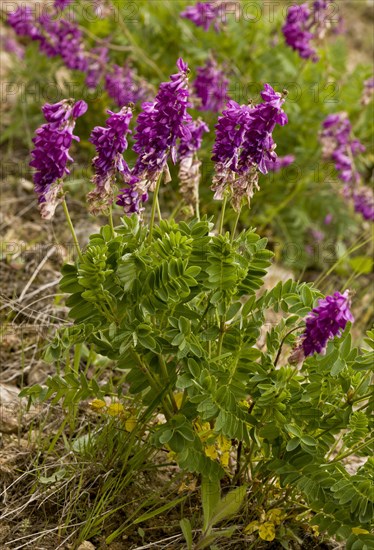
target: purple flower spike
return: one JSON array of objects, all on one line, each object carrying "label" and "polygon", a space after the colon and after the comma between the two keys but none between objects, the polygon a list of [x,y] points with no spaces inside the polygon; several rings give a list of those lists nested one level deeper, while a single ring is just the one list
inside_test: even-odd
[{"label": "purple flower spike", "polygon": [[194,89],[197,96],[201,101],[200,111],[206,111],[221,112],[228,99],[228,94],[227,94],[229,82],[222,70],[218,68],[216,61],[213,59],[209,59],[204,67],[197,67],[197,77],[194,82]]},{"label": "purple flower spike", "polygon": [[277,157],[274,151],[276,146],[271,136],[276,124],[283,125],[287,123],[287,117],[282,108],[285,99],[283,95],[276,93],[270,85],[266,84],[261,95],[264,102],[258,105],[240,105],[233,101],[229,101],[216,126],[216,140],[213,150],[212,160],[216,162],[215,172],[212,189],[215,193],[214,198],[221,201],[227,189],[231,194],[231,199],[233,207],[236,211],[240,210],[244,196],[249,202],[258,186],[258,171],[266,174],[268,170],[267,166],[269,162],[273,162]]},{"label": "purple flower spike", "polygon": [[350,305],[349,292],[346,291],[342,294],[335,292],[332,296],[328,296],[324,299],[320,299],[317,307],[313,309],[306,319],[306,328],[302,336],[302,341],[301,345],[305,357],[318,353],[324,354],[329,339],[339,336],[345,328],[348,321],[353,322],[354,320],[350,310]]},{"label": "purple flower spike", "polygon": [[352,195],[354,206],[355,212],[360,213],[365,220],[374,221],[374,196],[373,191],[368,187],[362,186],[358,188],[358,191],[354,190]]},{"label": "purple flower spike", "polygon": [[32,159],[29,165],[36,169],[34,176],[35,190],[37,194],[42,218],[49,219],[53,217],[56,207],[62,199],[62,179],[68,173],[67,160],[74,161],[68,153],[73,139],[79,141],[78,137],[73,134],[76,118],[84,114],[88,108],[84,101],[80,101],[74,104],[73,100],[63,100],[56,104],[46,104],[43,108],[43,114],[48,122],[37,129],[33,140],[35,147],[31,154]]},{"label": "purple flower spike", "polygon": [[23,36],[27,36],[33,39],[39,38],[39,33],[35,23],[34,17],[32,11],[30,7],[19,7],[13,12],[9,14],[8,19],[8,23],[14,30],[18,35]]},{"label": "purple flower spike", "polygon": [[131,103],[138,103],[146,100],[149,92],[144,81],[144,83],[138,79],[136,81],[136,71],[127,64],[123,67],[113,64],[111,71],[107,73],[105,81],[105,87],[108,94],[116,103],[120,108]]},{"label": "purple flower spike", "polygon": [[360,179],[359,174],[355,168],[354,164],[353,157],[360,153],[365,151],[365,147],[356,139],[352,139],[351,133],[352,129],[351,124],[346,113],[345,112],[334,114],[328,116],[323,123],[323,130],[320,135],[322,147],[322,154],[325,159],[331,158],[335,162],[335,166],[341,180],[346,183],[358,183]]},{"label": "purple flower spike", "polygon": [[87,55],[84,49],[81,32],[77,25],[65,19],[59,18],[54,21],[48,13],[44,13],[38,20],[40,28],[40,37],[38,37],[40,44],[40,49],[49,57],[61,56],[66,66],[71,69],[83,71],[87,71]]},{"label": "purple flower spike", "polygon": [[95,172],[92,181],[95,185],[95,189],[88,194],[87,198],[89,205],[90,211],[96,214],[104,212],[108,209],[113,202],[114,198],[114,187],[117,175],[121,176],[122,180],[130,178],[130,171],[128,166],[123,157],[123,153],[128,145],[126,137],[129,132],[129,126],[132,116],[132,111],[130,107],[123,107],[120,112],[116,113],[109,111],[110,116],[106,122],[106,127],[95,127],[91,133],[90,140],[95,146],[97,151],[97,155],[93,160],[93,167]]},{"label": "purple flower spike", "polygon": [[318,61],[318,57],[315,49],[311,42],[323,39],[328,29],[331,25],[328,15],[328,6],[331,0],[316,0],[310,8],[306,2],[300,5],[293,5],[288,8],[286,21],[282,28],[286,43],[294,50],[298,52],[301,58],[306,59],[310,59],[314,62]]},{"label": "purple flower spike", "polygon": [[132,174],[138,178],[140,187],[146,192],[148,189],[153,190],[158,178],[166,168],[168,157],[175,163],[177,154],[176,145],[178,138],[189,139],[190,133],[187,123],[192,119],[186,110],[189,105],[188,78],[188,65],[180,58],[177,63],[179,72],[171,76],[169,81],[160,85],[159,90],[154,102],[147,102],[142,105],[143,110],[138,117],[135,136],[135,143],[133,150],[139,154]]},{"label": "purple flower spike", "polygon": [[312,59],[315,63],[318,59],[315,49],[311,47],[310,43],[314,36],[312,32],[310,32],[311,22],[311,11],[309,8],[307,3],[291,6],[288,8],[287,19],[282,29],[287,46],[288,45],[293,49],[299,52],[300,57],[304,59]]},{"label": "purple flower spike", "polygon": [[184,18],[191,20],[195,25],[201,27],[207,32],[210,28],[212,24],[216,32],[220,31],[222,27],[222,14],[223,3],[218,1],[213,2],[198,2],[193,6],[188,6],[180,15]]}]

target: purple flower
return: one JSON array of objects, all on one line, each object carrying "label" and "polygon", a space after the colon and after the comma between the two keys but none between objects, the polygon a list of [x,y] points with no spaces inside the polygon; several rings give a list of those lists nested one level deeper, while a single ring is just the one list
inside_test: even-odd
[{"label": "purple flower", "polygon": [[4,47],[4,51],[8,52],[13,54],[20,59],[24,59],[25,51],[24,47],[11,37],[5,37],[2,41]]},{"label": "purple flower", "polygon": [[54,7],[57,9],[62,11],[63,10],[70,4],[71,4],[72,0],[55,0],[54,3]]},{"label": "purple flower", "polygon": [[124,211],[127,216],[130,216],[134,213],[139,214],[145,209],[141,205],[148,200],[148,194],[145,192],[138,192],[136,185],[137,181],[137,177],[134,180],[134,185],[131,184],[131,179],[128,183],[129,187],[121,189],[117,197],[116,204],[123,207]]},{"label": "purple flower", "polygon": [[364,84],[364,88],[361,100],[361,104],[366,107],[371,101],[373,97],[374,93],[374,77],[371,77],[371,78],[365,81]]},{"label": "purple flower", "polygon": [[132,116],[132,111],[130,107],[124,106],[118,114],[108,110],[110,116],[106,122],[106,127],[95,127],[91,133],[90,140],[96,147],[97,155],[93,160],[93,166],[95,173],[91,181],[95,184],[95,189],[89,193],[87,198],[90,206],[90,211],[96,214],[102,212],[106,211],[113,202],[113,188],[118,174],[125,179],[130,177],[130,171],[128,166],[123,157],[123,152],[127,149],[128,143],[126,137],[129,132],[129,126]]},{"label": "purple flower", "polygon": [[68,68],[83,71],[87,70],[87,59],[82,40],[82,34],[77,25],[65,19],[53,19],[49,13],[44,13],[37,19],[38,28],[37,33],[33,38],[39,41],[41,51],[45,53],[48,57],[54,57],[60,55]]},{"label": "purple flower", "polygon": [[33,140],[35,147],[31,154],[32,160],[29,165],[36,169],[34,176],[35,190],[38,195],[41,214],[44,219],[52,219],[57,205],[61,201],[62,189],[62,184],[61,180],[69,171],[66,165],[68,160],[73,160],[69,154],[69,149],[73,139],[79,141],[78,137],[73,134],[76,118],[83,115],[87,109],[87,104],[83,101],[63,100],[55,105],[46,104],[43,108],[43,114],[48,122],[37,129]]},{"label": "purple flower", "polygon": [[244,196],[250,201],[254,188],[258,188],[258,171],[264,174],[268,172],[267,163],[276,159],[275,144],[271,136],[276,124],[283,125],[287,123],[287,117],[282,108],[285,99],[283,95],[276,93],[270,85],[266,84],[261,94],[264,103],[254,106],[240,105],[233,101],[229,101],[216,126],[216,140],[213,150],[212,160],[216,162],[215,174],[212,189],[215,193],[214,199],[222,199],[226,189],[230,189],[232,203],[235,210],[239,210]]},{"label": "purple flower", "polygon": [[205,111],[221,112],[228,99],[228,94],[227,94],[229,82],[222,70],[218,68],[216,61],[213,59],[209,59],[204,67],[197,67],[197,77],[193,84],[196,95],[201,101],[201,105],[200,110]]},{"label": "purple flower", "polygon": [[123,67],[113,65],[110,72],[107,73],[105,81],[105,87],[108,94],[116,103],[120,107],[133,103],[144,101],[147,97],[149,93],[145,86],[145,83],[137,81],[135,80],[136,72],[127,64]]},{"label": "purple flower", "polygon": [[293,49],[299,52],[300,57],[304,59],[311,59],[315,63],[318,59],[315,49],[309,44],[315,35],[310,31],[311,25],[311,11],[306,3],[303,4],[290,6],[288,9],[286,21],[282,28],[286,43],[288,45]]},{"label": "purple flower", "polygon": [[328,6],[331,0],[316,0],[310,9],[307,2],[300,5],[293,5],[288,8],[286,21],[282,28],[286,44],[299,53],[300,57],[304,59],[310,59],[314,62],[318,61],[318,57],[315,49],[312,44],[312,41],[322,40],[331,24],[328,18]]},{"label": "purple flower", "polygon": [[202,120],[198,119],[197,121],[191,121],[187,124],[189,132],[185,137],[181,138],[178,150],[179,166],[179,171],[180,191],[192,214],[198,210],[198,193],[201,174],[200,173],[201,163],[196,154],[201,146],[203,134],[209,132],[209,128]]},{"label": "purple flower", "polygon": [[336,292],[331,296],[319,300],[318,305],[306,318],[306,327],[302,337],[302,342],[301,344],[303,352],[306,357],[315,353],[325,353],[328,340],[338,335],[340,336],[342,330],[344,330],[348,321],[354,322],[350,309],[349,291],[346,291],[342,294]]},{"label": "purple flower", "polygon": [[108,62],[109,62],[108,49],[106,46],[97,46],[91,50],[87,57],[87,74],[85,83],[89,89],[95,89],[98,85],[101,79],[105,72]]},{"label": "purple flower", "polygon": [[180,15],[184,18],[191,20],[196,26],[203,27],[205,31],[209,30],[212,24],[216,32],[220,32],[222,25],[222,2],[216,2],[198,2],[193,6],[188,6]]},{"label": "purple flower", "polygon": [[326,225],[330,225],[333,219],[333,215],[330,213],[331,214],[327,214],[324,219],[324,224]]},{"label": "purple flower", "polygon": [[346,113],[345,112],[334,114],[328,116],[323,123],[323,130],[320,135],[322,147],[322,154],[325,159],[330,158],[335,162],[335,166],[341,180],[346,183],[358,183],[361,178],[355,167],[353,157],[362,152],[365,151],[365,147],[356,139],[352,139],[351,133],[352,129],[350,122]]},{"label": "purple flower", "polygon": [[278,157],[274,160],[266,161],[266,168],[270,171],[278,172],[292,164],[295,160],[295,156],[290,154],[283,157]]},{"label": "purple flower", "polygon": [[178,138],[189,140],[190,134],[187,123],[192,119],[186,110],[189,105],[188,78],[188,65],[179,58],[177,65],[179,72],[171,76],[171,81],[161,84],[154,102],[147,102],[142,105],[143,110],[138,117],[135,136],[135,143],[133,150],[139,154],[132,174],[137,177],[145,192],[148,188],[152,190],[158,178],[166,168],[169,155],[175,164],[177,155],[176,145]]},{"label": "purple flower", "polygon": [[358,189],[353,191],[352,196],[353,200],[354,208],[357,213],[360,213],[365,220],[374,221],[374,195],[372,190],[369,187],[361,186]]},{"label": "purple flower", "polygon": [[39,38],[39,33],[35,23],[34,17],[32,11],[30,7],[19,7],[13,12],[9,14],[8,19],[8,23],[14,30],[18,35],[23,36],[27,36],[33,39]]}]

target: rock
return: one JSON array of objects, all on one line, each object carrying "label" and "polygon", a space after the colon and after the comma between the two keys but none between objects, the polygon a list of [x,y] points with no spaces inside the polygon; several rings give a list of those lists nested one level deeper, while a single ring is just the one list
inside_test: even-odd
[{"label": "rock", "polygon": [[84,542],[80,544],[77,550],[95,550],[95,546],[92,543],[88,541],[84,541]]}]

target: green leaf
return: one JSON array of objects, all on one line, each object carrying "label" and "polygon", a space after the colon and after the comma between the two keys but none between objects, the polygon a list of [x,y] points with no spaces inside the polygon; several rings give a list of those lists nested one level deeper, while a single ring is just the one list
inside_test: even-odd
[{"label": "green leaf", "polygon": [[192,550],[193,540],[191,523],[190,522],[187,518],[183,518],[179,523],[183,534],[187,544],[187,550]]},{"label": "green leaf", "polygon": [[213,515],[211,518],[209,526],[212,527],[218,523],[235,515],[240,509],[243,503],[246,494],[247,486],[241,486],[231,491],[216,504]]},{"label": "green leaf", "polygon": [[183,496],[160,507],[155,510],[146,513],[142,515],[135,520],[134,520],[133,524],[138,524],[142,522],[146,521],[156,516],[161,514],[166,511],[176,506],[187,498],[186,496]]},{"label": "green leaf", "polygon": [[213,515],[214,510],[216,506],[220,499],[220,483],[218,479],[212,480],[203,476],[201,486],[201,495],[203,510],[203,530],[206,531]]}]

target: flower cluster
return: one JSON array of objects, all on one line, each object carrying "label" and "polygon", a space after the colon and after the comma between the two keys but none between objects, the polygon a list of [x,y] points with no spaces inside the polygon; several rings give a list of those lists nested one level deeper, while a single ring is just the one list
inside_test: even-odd
[{"label": "flower cluster", "polygon": [[304,356],[306,357],[315,353],[325,353],[328,340],[342,333],[341,332],[345,328],[348,321],[353,322],[354,320],[350,310],[350,305],[349,292],[345,291],[343,294],[336,292],[331,296],[319,300],[317,307],[313,309],[306,319],[306,327],[302,337],[301,345]]},{"label": "flower cluster", "polygon": [[196,95],[201,100],[200,110],[205,111],[221,112],[228,99],[228,86],[229,82],[225,76],[224,72],[218,67],[216,61],[212,58],[207,61],[206,66],[197,68],[197,76],[193,84]]},{"label": "flower cluster", "polygon": [[284,95],[275,92],[269,84],[265,84],[264,89],[261,93],[263,103],[256,105],[240,105],[233,101],[229,101],[216,126],[216,139],[214,147],[212,160],[216,162],[215,172],[212,189],[215,193],[214,199],[222,199],[226,189],[230,190],[232,203],[235,210],[240,210],[244,195],[250,201],[254,192],[254,188],[258,188],[258,171],[264,174],[268,172],[268,163],[276,160],[277,156],[274,150],[276,146],[271,136],[276,124],[283,126],[288,122],[287,117],[282,108],[285,99]]},{"label": "flower cluster", "polygon": [[123,157],[123,153],[127,148],[128,145],[126,137],[129,132],[129,126],[132,116],[132,111],[130,107],[123,107],[120,112],[116,113],[108,111],[109,117],[106,122],[106,127],[95,127],[91,133],[90,140],[96,147],[97,155],[93,160],[94,175],[92,181],[95,185],[95,189],[88,194],[87,198],[90,211],[96,214],[106,211],[113,202],[113,190],[117,175],[121,175],[124,178],[128,178],[130,174],[129,168]]},{"label": "flower cluster", "polygon": [[352,128],[347,114],[345,112],[334,114],[328,116],[323,123],[323,129],[320,136],[322,147],[322,154],[325,159],[331,158],[334,162],[340,178],[344,183],[357,183],[360,179],[359,174],[355,168],[354,164],[353,157],[365,150],[364,146],[356,139],[351,138]]},{"label": "flower cluster", "polygon": [[22,6],[9,15],[8,22],[13,28],[17,34],[39,41],[41,51],[45,53],[48,57],[53,57],[60,55],[68,68],[84,71],[87,69],[87,60],[83,45],[81,32],[75,24],[63,18],[53,18],[51,14],[46,12],[41,15],[37,20],[35,20],[30,7],[22,8]]},{"label": "flower cluster", "polygon": [[361,104],[364,106],[368,106],[371,101],[374,95],[374,77],[370,78],[364,82],[364,88],[363,93],[361,99]]},{"label": "flower cluster", "polygon": [[8,24],[13,28],[17,35],[30,37],[32,39],[36,39],[40,37],[39,32],[34,20],[34,16],[30,7],[19,7],[13,12],[9,14],[8,19]]},{"label": "flower cluster", "polygon": [[84,49],[82,38],[82,34],[77,25],[63,18],[53,19],[50,14],[46,13],[39,18],[40,30],[40,49],[49,57],[54,57],[60,55],[65,64],[68,68],[83,71],[87,71],[87,55]]},{"label": "flower cluster", "polygon": [[343,112],[342,113],[332,114],[327,117],[323,123],[323,129],[320,136],[322,147],[322,153],[324,158],[333,160],[339,177],[345,184],[343,191],[343,195],[348,199],[352,200],[355,211],[359,213],[367,220],[374,220],[374,199],[373,192],[368,188],[361,184],[361,176],[355,166],[354,157],[365,151],[365,147],[361,144],[359,140],[352,138],[352,128],[347,114]]},{"label": "flower cluster", "polygon": [[189,104],[188,79],[188,65],[180,58],[177,63],[179,72],[171,76],[171,81],[161,84],[154,102],[145,102],[142,106],[143,110],[138,117],[135,135],[135,143],[133,150],[139,155],[132,173],[138,180],[138,185],[144,192],[148,189],[153,189],[159,176],[164,172],[169,155],[175,164],[177,156],[176,144],[178,138],[188,140],[191,136],[188,124],[191,118],[187,111]]},{"label": "flower cluster", "polygon": [[288,45],[299,53],[300,57],[304,59],[310,59],[314,62],[318,61],[318,57],[312,41],[320,40],[325,36],[327,29],[331,26],[328,18],[327,9],[330,0],[316,0],[310,8],[307,2],[300,5],[293,5],[288,8],[286,21],[282,28],[286,43]]},{"label": "flower cluster", "polygon": [[180,15],[184,18],[191,20],[195,25],[201,27],[207,32],[213,24],[216,33],[220,31],[222,27],[223,3],[219,1],[209,2],[198,2],[193,6],[188,6]]},{"label": "flower cluster", "polygon": [[74,104],[74,100],[63,100],[55,104],[46,104],[43,108],[43,113],[47,123],[42,125],[36,132],[33,142],[35,147],[31,154],[32,160],[29,165],[36,169],[34,176],[35,190],[37,194],[42,217],[50,220],[53,216],[57,205],[61,200],[62,182],[60,181],[69,171],[66,166],[68,160],[73,160],[69,154],[69,149],[73,139],[79,141],[78,137],[73,134],[76,119],[84,114],[87,109],[87,104],[81,100]]},{"label": "flower cluster", "polygon": [[144,82],[140,82],[135,79],[136,75],[135,70],[125,63],[125,66],[121,67],[117,65],[113,65],[110,72],[107,73],[105,80],[105,87],[108,94],[116,103],[120,107],[121,107],[130,103],[135,103],[145,101],[149,93]]},{"label": "flower cluster", "polygon": [[357,190],[353,190],[352,195],[353,202],[355,211],[361,214],[364,219],[370,221],[374,221],[374,194],[371,188],[362,186]]},{"label": "flower cluster", "polygon": [[196,154],[201,146],[203,134],[209,131],[209,127],[200,119],[196,121],[192,121],[188,124],[189,134],[180,140],[180,144],[178,149],[179,169],[180,191],[192,214],[198,210],[198,192],[201,174],[200,173],[201,163]]}]

